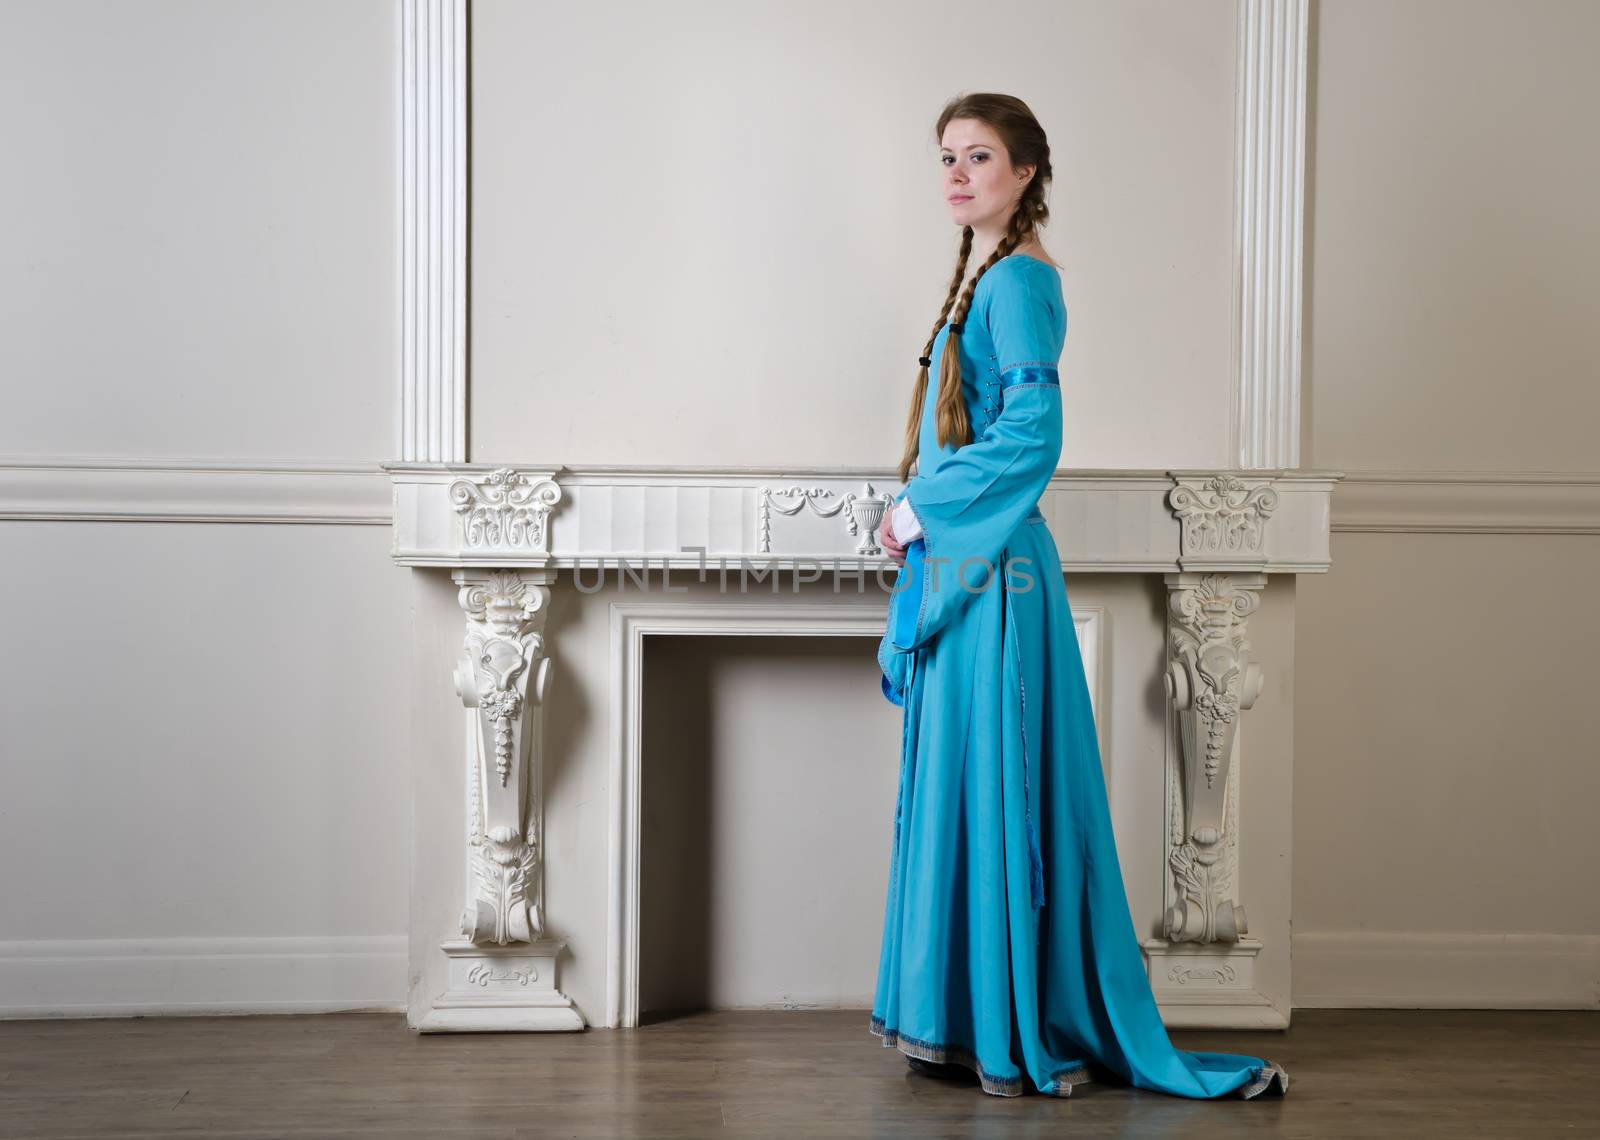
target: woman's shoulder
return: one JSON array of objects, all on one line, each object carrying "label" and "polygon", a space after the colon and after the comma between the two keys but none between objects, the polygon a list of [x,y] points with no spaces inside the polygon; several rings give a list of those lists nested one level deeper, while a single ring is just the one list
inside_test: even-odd
[{"label": "woman's shoulder", "polygon": [[1052,288],[1059,291],[1061,284],[1061,270],[1059,266],[1030,255],[1014,253],[999,260],[985,272],[979,283],[981,289],[986,282],[990,293],[998,289],[1020,289],[1024,291],[1039,287]]},{"label": "woman's shoulder", "polygon": [[977,292],[984,295],[973,298],[987,311],[994,303],[1013,304],[1032,298],[1043,301],[1048,309],[1064,307],[1060,266],[1026,255],[1012,254],[998,261],[985,272]]},{"label": "woman's shoulder", "polygon": [[1028,263],[1056,272],[1060,272],[1062,267],[1054,262],[1047,252],[1041,247],[1035,247],[1016,250],[1004,260]]}]

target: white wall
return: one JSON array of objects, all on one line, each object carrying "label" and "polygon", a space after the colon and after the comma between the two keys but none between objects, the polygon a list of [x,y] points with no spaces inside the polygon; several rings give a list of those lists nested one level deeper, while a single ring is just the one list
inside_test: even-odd
[{"label": "white wall", "polygon": [[1065,467],[1203,466],[1228,463],[1235,24],[1233,3],[1022,3],[984,9],[983,23],[1005,37],[1004,46],[965,37],[974,9],[954,2],[758,4],[713,0],[668,5],[544,4],[481,0],[473,4],[472,460],[885,466],[897,463],[916,362],[949,284],[959,237],[942,204],[934,120],[958,91],[1007,91],[1027,101],[1050,136],[1055,177],[1046,246],[1061,264],[1070,325],[1061,368],[1067,409]]},{"label": "white wall", "polygon": [[1578,0],[1522,5],[1473,0],[1338,1],[1315,11],[1305,362],[1311,463],[1348,472],[1333,501],[1332,574],[1302,578],[1295,851],[1295,1003],[1307,1005],[1595,1005],[1600,965],[1600,910],[1586,854],[1600,779],[1590,708],[1600,619],[1589,595],[1600,572],[1600,347],[1600,219],[1593,206],[1600,146],[1592,121],[1600,87],[1591,52],[1600,35],[1600,7]]},{"label": "white wall", "polygon": [[14,162],[0,185],[0,211],[8,220],[8,270],[0,276],[0,374],[6,378],[7,414],[0,418],[0,454],[257,458],[378,462],[390,458],[395,360],[394,15],[388,3],[240,2],[9,0],[0,9],[0,121]]},{"label": "white wall", "polygon": [[[0,640],[0,1014],[398,1006],[405,992],[408,831],[405,725],[389,715],[408,684],[408,578],[388,561],[387,479],[375,466],[392,451],[395,361],[395,14],[390,3],[70,2],[0,3],[0,131],[12,157],[0,189],[9,253],[0,272]],[[86,521],[145,515],[173,522]],[[281,511],[300,522],[260,522]]]},{"label": "white wall", "polygon": [[1600,214],[1592,206],[1600,182],[1600,139],[1593,122],[1600,86],[1592,51],[1600,35],[1600,7],[1585,0],[1545,0],[1530,6],[1483,0],[1343,0],[1319,5],[1316,23],[1309,224],[1307,348],[1311,464],[1348,469],[1595,472],[1599,470],[1600,372]]}]

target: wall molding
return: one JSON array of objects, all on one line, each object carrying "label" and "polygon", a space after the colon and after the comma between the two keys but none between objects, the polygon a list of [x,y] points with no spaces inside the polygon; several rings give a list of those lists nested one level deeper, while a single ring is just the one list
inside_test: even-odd
[{"label": "wall molding", "polygon": [[393,517],[393,495],[388,474],[376,464],[288,463],[275,461],[88,457],[40,458],[0,457],[0,521],[249,523],[361,525],[389,525]]},{"label": "wall molding", "polygon": [[397,80],[399,108],[397,145],[400,363],[395,454],[405,461],[456,462],[466,458],[468,303],[468,51],[467,0],[399,0],[400,50]]},{"label": "wall molding", "polygon": [[404,1011],[407,980],[407,935],[365,936],[0,941],[0,1019],[116,1016],[328,1012],[343,1010]]},{"label": "wall molding", "polygon": [[1505,535],[1600,534],[1600,472],[1583,473],[1463,471],[1346,470],[1333,495],[1330,530],[1337,532],[1498,534]]},{"label": "wall molding", "polygon": [[[0,457],[0,521],[157,522],[391,525],[394,497],[389,471],[380,464],[132,457]],[[1600,534],[1600,472],[1415,471],[1372,469],[1342,472],[1331,499],[1331,532],[1500,534],[1505,535]],[[574,483],[635,478],[645,487],[667,469],[555,468],[571,472]],[[747,468],[695,468],[711,484],[746,478]],[[1057,478],[1093,475],[1115,478],[1117,473],[1061,471]],[[881,473],[885,487],[894,482],[887,469]]]},{"label": "wall molding", "polygon": [[1298,1008],[1600,1009],[1600,936],[1572,934],[1415,933],[1396,931],[1296,933],[1291,940],[1294,969],[1293,1006]]},{"label": "wall molding", "polygon": [[1295,468],[1300,461],[1302,286],[1309,0],[1238,0],[1235,98],[1233,328],[1234,421],[1230,449],[1234,465],[1247,469]]}]

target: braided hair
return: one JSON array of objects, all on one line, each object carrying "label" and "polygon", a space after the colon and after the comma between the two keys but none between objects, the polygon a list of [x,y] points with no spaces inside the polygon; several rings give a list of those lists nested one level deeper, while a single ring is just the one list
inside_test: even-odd
[{"label": "braided hair", "polygon": [[958,335],[964,326],[979,281],[992,266],[1028,242],[1048,220],[1049,208],[1044,196],[1052,174],[1046,136],[1030,109],[1020,100],[1008,95],[979,93],[957,97],[944,107],[935,126],[935,140],[942,140],[945,127],[953,118],[976,119],[987,124],[998,134],[1013,166],[1032,165],[1036,168],[1011,215],[1005,235],[963,291],[961,287],[973,245],[973,228],[964,225],[956,265],[942,308],[920,356],[920,367],[913,391],[903,454],[897,471],[900,482],[907,481],[919,453],[921,413],[927,389],[933,344],[948,319],[952,327],[941,358],[941,371],[935,406],[938,442],[945,446],[965,446],[974,438],[962,391]]}]

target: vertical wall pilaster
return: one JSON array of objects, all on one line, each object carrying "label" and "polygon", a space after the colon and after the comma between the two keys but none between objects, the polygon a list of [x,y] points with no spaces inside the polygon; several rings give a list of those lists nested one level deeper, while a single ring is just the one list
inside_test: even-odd
[{"label": "vertical wall pilaster", "polygon": [[468,76],[467,0],[399,0],[401,25],[399,146],[400,360],[396,455],[402,462],[461,462],[466,459],[467,239],[467,126]]},{"label": "vertical wall pilaster", "polygon": [[1302,284],[1309,0],[1238,0],[1234,205],[1234,370],[1236,381],[1233,463],[1244,470],[1292,468],[1300,466]]}]

